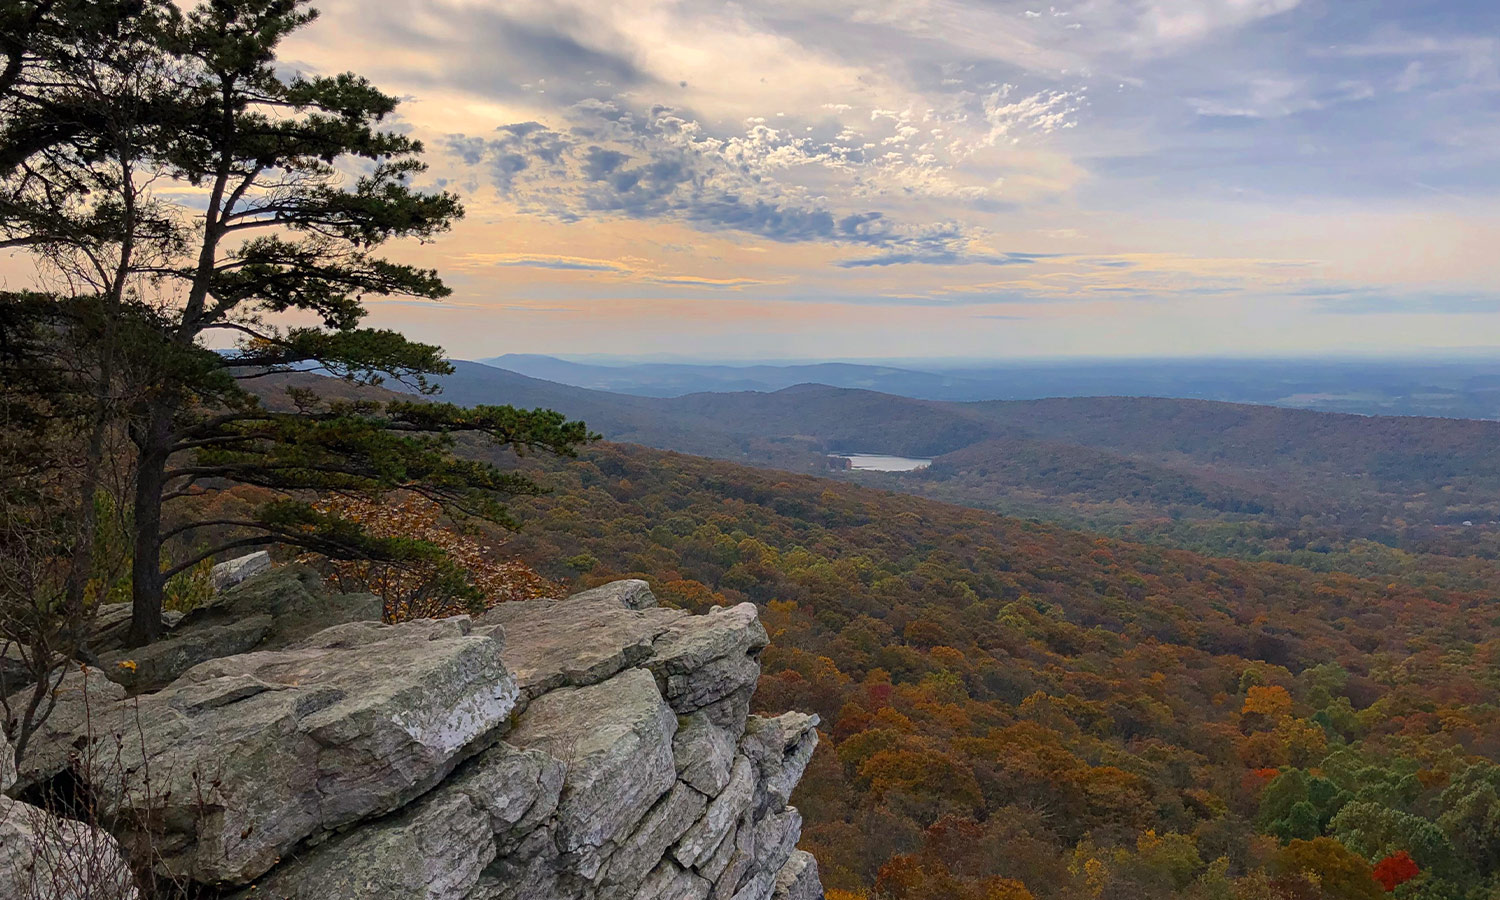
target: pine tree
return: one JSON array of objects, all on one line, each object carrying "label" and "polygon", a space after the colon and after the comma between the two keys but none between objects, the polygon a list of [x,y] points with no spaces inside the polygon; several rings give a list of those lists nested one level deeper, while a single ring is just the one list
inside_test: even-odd
[{"label": "pine tree", "polygon": [[[282,542],[340,557],[430,558],[434,549],[415,541],[371,538],[356,524],[312,506],[315,491],[377,493],[398,487],[439,502],[452,512],[505,522],[504,498],[538,490],[526,477],[454,455],[463,434],[481,435],[501,446],[566,453],[589,436],[584,426],[550,411],[491,407],[469,409],[423,400],[321,402],[306,389],[293,389],[280,404],[264,404],[251,389],[258,379],[309,369],[371,386],[393,378],[419,393],[433,391],[429,377],[451,371],[439,348],[361,324],[367,296],[445,297],[450,292],[434,271],[390,261],[374,252],[391,239],[432,240],[463,213],[452,193],[419,191],[412,183],[425,169],[420,142],[384,127],[398,102],[355,74],[289,78],[277,69],[275,51],[286,36],[316,19],[304,0],[210,0],[184,14],[170,4],[141,0],[103,55],[123,58],[104,81],[130,100],[124,121],[75,114],[46,140],[32,133],[73,102],[76,86],[68,79],[29,92],[24,107],[38,128],[16,130],[4,139],[19,162],[0,172],[12,202],[3,223],[11,246],[47,247],[52,261],[114,275],[89,281],[88,294],[106,303],[128,366],[102,380],[125,386],[101,414],[120,416],[134,449],[131,641],[144,644],[160,636],[163,589],[171,575],[228,549]],[[167,505],[236,483],[268,488],[276,498],[246,518],[164,525]],[[238,536],[163,565],[166,542],[191,540],[198,529],[236,527]],[[81,203],[24,182],[38,164],[56,181],[86,182],[91,200]],[[75,55],[90,40],[79,33],[56,41]],[[192,208],[159,187],[196,192]],[[290,312],[302,324],[282,325]]]}]

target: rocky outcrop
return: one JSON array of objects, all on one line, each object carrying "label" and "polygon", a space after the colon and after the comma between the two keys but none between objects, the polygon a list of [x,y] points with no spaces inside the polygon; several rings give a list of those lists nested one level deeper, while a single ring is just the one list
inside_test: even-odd
[{"label": "rocky outcrop", "polygon": [[[136,900],[138,895],[131,872],[115,839],[104,831],[84,823],[56,816],[38,807],[0,795],[0,896],[12,900]],[[11,789],[17,780],[14,751],[4,734],[0,732],[0,791]]]},{"label": "rocky outcrop", "polygon": [[[126,649],[123,645],[99,651],[99,662],[108,677],[135,692],[161,689],[194,666],[205,661],[260,650],[280,650],[334,625],[360,621],[377,622],[382,618],[383,602],[371,594],[329,594],[316,573],[304,566],[289,566],[246,581],[240,577],[245,571],[263,571],[270,557],[263,552],[216,565],[215,572],[226,566],[231,574],[216,578],[228,587],[202,606],[170,621],[167,637],[145,647]],[[106,607],[106,618],[113,618],[114,607]],[[123,608],[128,622],[128,604],[115,604]],[[264,558],[264,564],[249,561]]]},{"label": "rocky outcrop", "polygon": [[[131,847],[150,836],[160,868],[184,874],[211,892],[243,898],[429,898],[433,900],[646,900],[659,897],[734,900],[820,897],[815,863],[795,850],[802,819],[787,802],[815,747],[817,719],[796,713],[765,719],[747,713],[767,637],[750,603],[700,616],[658,607],[644,582],[619,582],[565,599],[504,604],[482,616],[388,625],[350,620],[310,633],[296,619],[322,588],[295,567],[260,575],[230,590],[206,612],[183,619],[170,639],[201,654],[236,645],[207,639],[223,628],[259,634],[253,652],[234,651],[193,664],[160,689],[123,688],[86,669],[68,674],[56,715],[20,764],[21,786],[85,782],[114,830]],[[149,836],[135,829],[143,820],[161,829]]]}]

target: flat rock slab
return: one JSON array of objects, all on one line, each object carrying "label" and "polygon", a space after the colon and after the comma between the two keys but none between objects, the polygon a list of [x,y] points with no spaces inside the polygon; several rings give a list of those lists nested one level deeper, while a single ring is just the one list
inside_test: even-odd
[{"label": "flat rock slab", "polygon": [[167,826],[163,864],[200,882],[244,883],[260,876],[301,841],[398,808],[441,781],[462,759],[486,747],[514,709],[517,692],[492,638],[470,634],[467,617],[392,626],[360,622],[330,629],[291,649],[243,654],[198,665],[162,691],[93,710],[88,726],[47,735],[38,758],[54,760],[58,743],[88,748],[72,762],[77,776],[87,778],[108,813],[131,807],[148,810]]},{"label": "flat rock slab", "polygon": [[535,600],[498,605],[475,620],[477,629],[501,625],[505,635],[503,658],[515,676],[525,701],[559,688],[594,685],[650,659],[655,640],[675,623],[689,617],[686,612],[656,608],[634,609],[623,606],[617,597],[602,588],[562,600]]}]

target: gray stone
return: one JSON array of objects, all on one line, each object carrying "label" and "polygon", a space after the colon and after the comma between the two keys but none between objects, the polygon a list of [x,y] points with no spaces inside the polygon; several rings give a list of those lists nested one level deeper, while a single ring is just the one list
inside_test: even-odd
[{"label": "gray stone", "polygon": [[[216,896],[386,900],[707,900],[808,900],[819,893],[816,868],[794,854],[801,816],[785,804],[816,744],[815,716],[749,717],[765,634],[750,604],[699,616],[655,606],[644,582],[616,582],[569,598],[504,604],[471,623],[467,616],[383,626],[374,597],[328,595],[312,571],[292,565],[250,578],[183,618],[166,642],[107,660],[133,664],[132,699],[99,668],[68,671],[56,713],[20,766],[23,786],[69,771],[87,783],[130,847],[128,805],[165,829],[153,837],[164,868],[186,874]],[[110,609],[111,627],[122,630],[129,616]]]},{"label": "gray stone", "polygon": [[270,876],[237,895],[236,900],[318,900],[403,900],[410,897],[426,900],[462,900],[479,881],[482,870],[493,860],[496,850],[485,811],[463,792],[439,790],[398,815],[370,823],[282,862]]},{"label": "gray stone", "polygon": [[504,852],[520,845],[528,835],[544,825],[557,811],[566,770],[563,762],[541,751],[520,749],[508,743],[498,743],[467,763],[438,790],[463,794],[487,814],[490,829],[496,839],[497,851]]},{"label": "gray stone", "polygon": [[693,824],[674,849],[673,854],[682,865],[692,868],[709,857],[750,804],[755,789],[754,768],[748,759],[742,756],[736,759],[728,784],[721,793],[709,803],[703,817]]},{"label": "gray stone", "polygon": [[213,566],[210,572],[210,581],[215,591],[222,591],[270,569],[272,564],[269,551],[258,551],[253,553],[222,562]]},{"label": "gray stone", "polygon": [[573,603],[603,600],[613,603],[628,609],[639,610],[658,606],[658,602],[646,581],[637,579],[615,581],[574,595],[567,599]]},{"label": "gray stone", "polygon": [[714,880],[712,895],[716,900],[730,900],[746,876],[752,869],[755,863],[755,826],[751,810],[746,809],[740,820],[734,833],[733,851],[725,868]]},{"label": "gray stone", "polygon": [[37,807],[0,796],[0,896],[12,900],[135,900],[138,896],[132,875],[115,840],[105,832],[81,822],[57,817]]},{"label": "gray stone", "polygon": [[629,887],[623,896],[629,896],[641,881],[663,858],[669,847],[681,837],[703,813],[709,800],[699,791],[678,781],[665,797],[650,810],[635,831],[611,856],[602,874],[600,882]]},{"label": "gray stone", "polygon": [[[99,605],[89,623],[89,636],[87,644],[90,651],[96,654],[111,653],[125,648],[132,615],[132,604],[128,602]],[[176,611],[163,611],[162,616],[163,627],[168,631],[182,620],[183,614]]]},{"label": "gray stone", "polygon": [[258,649],[280,649],[308,638],[330,627],[351,622],[379,622],[383,614],[383,602],[372,594],[337,594],[326,591],[318,574],[307,566],[289,565],[253,577],[213,598],[210,602],[189,612],[173,630],[174,637],[201,627],[224,625],[263,615],[270,616],[274,623],[264,642]]},{"label": "gray stone", "polygon": [[797,849],[790,856],[776,877],[772,895],[775,900],[823,900],[823,890],[820,882],[816,860],[811,854]]},{"label": "gray stone", "polygon": [[706,713],[701,710],[683,718],[673,743],[675,765],[680,779],[708,796],[717,796],[728,784],[736,750],[735,734],[713,723]]},{"label": "gray stone", "polygon": [[664,696],[675,711],[686,714],[721,700],[739,691],[753,688],[759,676],[758,656],[769,640],[759,621],[756,607],[749,602],[730,608],[714,608],[707,616],[687,616],[676,621],[654,641],[652,658],[646,664],[657,678]]},{"label": "gray stone", "polygon": [[0,794],[8,790],[17,780],[17,772],[14,748],[5,734],[4,729],[0,727]]},{"label": "gray stone", "polygon": [[531,832],[519,846],[501,855],[484,874],[465,900],[570,900],[581,897],[588,885],[567,873],[556,844],[554,829],[549,826]]},{"label": "gray stone", "polygon": [[408,897],[432,900],[463,900],[474,895],[484,873],[501,853],[513,851],[555,811],[563,776],[563,763],[537,751],[524,751],[501,742],[465,763],[452,777],[399,814],[370,822],[279,864],[268,877],[240,895],[245,900],[264,897],[289,900],[308,900],[319,897],[359,900],[401,900]]},{"label": "gray stone", "polygon": [[503,657],[516,678],[526,701],[563,686],[578,687],[600,683],[628,668],[640,665],[652,655],[654,640],[674,622],[687,616],[680,611],[653,608],[641,610],[626,608],[610,594],[598,594],[590,598],[587,593],[562,600],[544,599],[500,604],[477,618],[476,627],[503,626],[506,637]]},{"label": "gray stone", "polygon": [[[245,883],[260,876],[296,845],[356,821],[395,810],[438,783],[467,756],[483,748],[514,707],[516,691],[491,638],[468,634],[469,621],[462,618],[391,626],[364,622],[328,631],[296,649],[252,653],[202,663],[162,691],[93,711],[94,736],[76,732],[51,736],[40,749],[39,757],[76,741],[88,748],[80,767],[109,815],[131,805],[166,825],[162,865],[205,882]],[[150,767],[145,766],[141,749],[150,748]]]},{"label": "gray stone", "polygon": [[723,838],[709,856],[694,867],[697,872],[711,882],[717,882],[738,850],[740,828],[742,823],[747,827],[752,825],[746,813]]},{"label": "gray stone", "polygon": [[2,641],[0,645],[0,691],[7,695],[18,692],[34,683],[32,667],[27,661],[21,647],[12,641]]},{"label": "gray stone", "polygon": [[212,625],[190,630],[143,647],[102,654],[99,658],[100,665],[112,680],[132,691],[153,690],[164,686],[192,667],[207,660],[249,652],[257,648],[271,631],[274,621],[269,615],[257,615],[223,625]]},{"label": "gray stone", "polygon": [[758,771],[755,805],[758,817],[786,805],[811,759],[817,744],[818,716],[789,712],[775,718],[751,717],[747,720],[744,735],[740,742],[740,750],[753,761]]},{"label": "gray stone", "polygon": [[674,782],[671,743],[677,720],[663,701],[650,674],[634,668],[598,685],[556,690],[531,702],[506,740],[518,747],[539,749],[568,764],[557,815],[558,847],[573,859],[578,873],[591,880],[616,842],[623,839]]},{"label": "gray stone", "polygon": [[[50,713],[31,736],[24,759],[17,772],[18,789],[27,789],[68,769],[79,754],[73,743],[80,738],[91,740],[105,734],[94,719],[100,712],[111,709],[127,696],[125,689],[109,680],[99,668],[70,663],[48,700],[53,705]],[[11,709],[18,709],[30,699],[28,690],[10,698]]]},{"label": "gray stone", "polygon": [[282,649],[330,627],[354,621],[380,622],[383,611],[382,600],[370,594],[328,594],[316,572],[307,567],[293,565],[249,577],[181,617],[165,638],[145,647],[101,653],[100,662],[108,676],[135,692],[159,690],[194,666],[206,661],[255,651]]},{"label": "gray stone", "polygon": [[694,874],[680,869],[669,860],[665,860],[653,870],[634,896],[634,900],[705,900],[711,888],[710,883]]},{"label": "gray stone", "polygon": [[764,900],[769,897],[777,875],[788,860],[800,838],[802,821],[800,813],[793,807],[785,807],[780,811],[767,815],[755,824],[754,860],[745,884],[741,885],[734,896],[739,897],[747,885],[754,884],[753,890],[746,896]]}]

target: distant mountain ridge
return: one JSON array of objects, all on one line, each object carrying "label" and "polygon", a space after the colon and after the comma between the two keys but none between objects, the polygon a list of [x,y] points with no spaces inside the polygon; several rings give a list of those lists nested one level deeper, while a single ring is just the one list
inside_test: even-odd
[{"label": "distant mountain ridge", "polygon": [[989,396],[985,384],[977,380],[894,367],[838,363],[799,365],[748,365],[744,366],[659,363],[612,366],[572,362],[548,356],[509,354],[478,362],[538,378],[586,388],[655,397],[671,397],[700,392],[774,391],[804,383],[864,389],[930,399],[976,399]]},{"label": "distant mountain ridge", "polygon": [[804,365],[755,364],[633,363],[607,364],[575,362],[542,355],[512,354],[480,361],[536,378],[580,387],[648,397],[672,397],[699,392],[775,391],[801,383],[870,390],[920,399],[955,401],[1021,400],[1062,397],[1129,396],[1214,400],[1372,415],[1419,415],[1500,420],[1500,362],[1473,360],[1425,362],[1413,361],[1164,360],[1075,362],[998,362],[989,366],[933,364],[931,368],[902,365],[831,363]]},{"label": "distant mountain ridge", "polygon": [[[1361,566],[1398,567],[1384,546],[1454,558],[1500,558],[1500,456],[1490,452],[1500,441],[1500,422],[1459,419],[1352,415],[1200,400],[1106,397],[960,403],[918,399],[852,388],[799,384],[773,391],[699,392],[670,398],[637,396],[569,386],[477,363],[456,361],[454,374],[442,379],[442,399],[464,405],[495,403],[552,408],[585,421],[606,439],[785,470],[855,479],[903,492],[1212,552],[1320,566],[1332,565],[1330,554],[1359,553]],[[829,473],[828,453],[865,452],[934,459],[930,469],[908,473]]]}]

